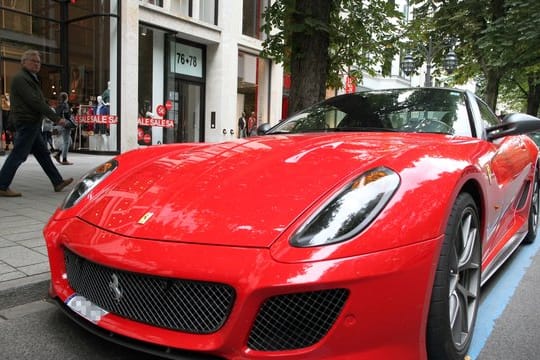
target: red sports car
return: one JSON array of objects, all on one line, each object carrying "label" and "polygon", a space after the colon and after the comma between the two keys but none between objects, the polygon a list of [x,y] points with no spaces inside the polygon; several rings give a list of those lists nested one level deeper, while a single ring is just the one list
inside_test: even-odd
[{"label": "red sports car", "polygon": [[540,130],[540,119],[522,114],[512,114],[501,120],[473,93],[453,89],[413,88],[348,94],[328,99],[272,127],[262,126],[259,136],[222,143],[179,144],[158,146],[127,152],[101,165],[80,180],[44,229],[50,261],[51,277],[50,294],[72,319],[95,333],[122,344],[173,359],[427,359],[462,359],[470,344],[479,302],[480,287],[522,242],[534,242],[540,210],[538,148],[526,133]]}]

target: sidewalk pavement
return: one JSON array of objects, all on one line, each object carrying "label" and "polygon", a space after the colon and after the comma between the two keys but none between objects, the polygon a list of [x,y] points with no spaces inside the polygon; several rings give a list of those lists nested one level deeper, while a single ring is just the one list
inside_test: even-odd
[{"label": "sidewalk pavement", "polygon": [[[42,231],[48,220],[73,186],[69,185],[61,192],[55,193],[52,185],[34,157],[30,155],[25,163],[21,165],[14,178],[11,188],[22,193],[22,197],[0,197],[0,297],[16,288],[38,287],[46,290],[50,279],[49,266],[46,247],[43,236]],[[64,179],[73,177],[76,181],[86,173],[114,156],[111,155],[101,155],[70,153],[68,158],[74,165],[60,165],[53,160],[57,166]],[[7,154],[0,157],[0,166],[4,164]]]}]

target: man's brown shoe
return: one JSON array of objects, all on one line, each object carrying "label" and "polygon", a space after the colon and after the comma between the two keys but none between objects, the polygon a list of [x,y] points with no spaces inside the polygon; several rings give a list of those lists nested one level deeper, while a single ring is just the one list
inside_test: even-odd
[{"label": "man's brown shoe", "polygon": [[54,187],[55,192],[59,192],[61,191],[67,186],[73,182],[73,178],[69,178],[64,180],[59,184]]},{"label": "man's brown shoe", "polygon": [[0,190],[0,196],[3,197],[19,197],[23,195],[19,192],[14,191],[8,188],[9,189],[4,190]]}]

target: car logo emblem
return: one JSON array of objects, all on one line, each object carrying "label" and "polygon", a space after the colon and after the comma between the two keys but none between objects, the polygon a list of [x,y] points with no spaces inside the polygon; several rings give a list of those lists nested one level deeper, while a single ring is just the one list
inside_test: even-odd
[{"label": "car logo emblem", "polygon": [[113,279],[109,282],[109,287],[112,293],[113,297],[114,300],[118,302],[122,299],[123,295],[123,291],[121,287],[120,288],[119,280],[118,276],[116,274],[112,274],[111,278]]},{"label": "car logo emblem", "polygon": [[147,212],[139,219],[137,223],[142,225],[146,223],[153,215],[153,212]]}]

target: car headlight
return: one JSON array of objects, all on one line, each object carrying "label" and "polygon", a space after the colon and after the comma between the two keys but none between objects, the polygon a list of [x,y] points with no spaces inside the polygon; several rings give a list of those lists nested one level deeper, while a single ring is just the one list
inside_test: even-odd
[{"label": "car headlight", "polygon": [[115,159],[111,159],[93,170],[82,177],[79,181],[68,194],[65,199],[61,207],[63,209],[67,209],[73,206],[85,196],[96,186],[108,176],[113,170],[117,168],[118,163]]},{"label": "car headlight", "polygon": [[301,247],[306,247],[326,245],[344,241],[351,238],[367,227],[386,205],[399,186],[400,182],[399,175],[390,169],[383,167],[378,167],[363,174],[350,183],[319,210],[294,234],[290,241],[292,246]]}]

